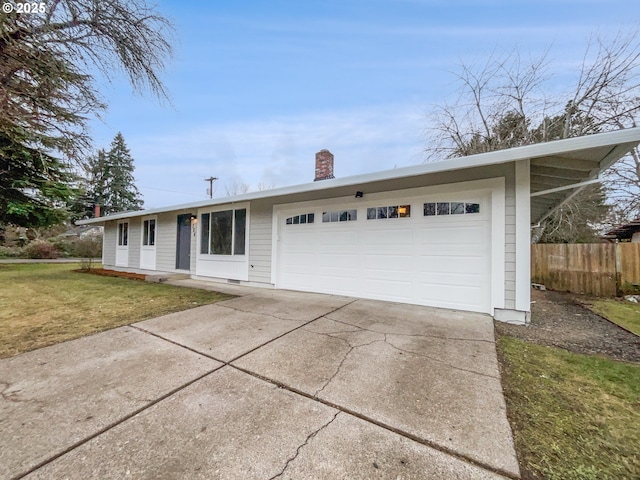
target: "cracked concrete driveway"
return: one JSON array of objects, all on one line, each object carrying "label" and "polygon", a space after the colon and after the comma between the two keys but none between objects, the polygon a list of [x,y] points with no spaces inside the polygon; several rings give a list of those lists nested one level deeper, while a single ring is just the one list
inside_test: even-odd
[{"label": "cracked concrete driveway", "polygon": [[71,478],[334,479],[380,479],[515,478],[520,477],[500,384],[491,317],[482,315],[325,295],[243,289],[239,298],[157,318],[0,361],[0,478]]}]

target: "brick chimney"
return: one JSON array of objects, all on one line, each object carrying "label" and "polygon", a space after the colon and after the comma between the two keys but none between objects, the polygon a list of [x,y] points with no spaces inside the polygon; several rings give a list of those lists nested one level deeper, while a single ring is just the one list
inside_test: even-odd
[{"label": "brick chimney", "polygon": [[317,181],[336,178],[334,176],[334,157],[329,150],[324,149],[316,153],[315,160],[315,177],[314,181]]},{"label": "brick chimney", "polygon": [[94,218],[99,218],[101,214],[101,209],[100,204],[97,204],[97,202],[94,206]]}]

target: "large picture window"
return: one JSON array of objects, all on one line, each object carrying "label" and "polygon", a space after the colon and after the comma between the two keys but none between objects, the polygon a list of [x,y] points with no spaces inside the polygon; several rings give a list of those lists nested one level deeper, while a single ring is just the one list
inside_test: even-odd
[{"label": "large picture window", "polygon": [[156,219],[151,219],[149,220],[144,220],[143,225],[143,246],[155,246],[155,237]]},{"label": "large picture window", "polygon": [[118,223],[118,246],[127,246],[128,244],[128,222]]},{"label": "large picture window", "polygon": [[238,209],[234,210],[227,210],[201,214],[201,253],[213,255],[244,255],[246,247],[246,209]]}]

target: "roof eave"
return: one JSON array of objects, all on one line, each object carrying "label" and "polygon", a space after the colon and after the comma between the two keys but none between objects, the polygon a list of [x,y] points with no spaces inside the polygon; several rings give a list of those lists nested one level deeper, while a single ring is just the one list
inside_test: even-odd
[{"label": "roof eave", "polygon": [[107,221],[143,216],[147,216],[170,211],[186,210],[209,206],[235,203],[323,190],[329,190],[352,185],[360,185],[372,182],[402,178],[505,163],[522,160],[557,155],[600,147],[611,146],[613,150],[622,145],[637,145],[640,141],[640,127],[627,129],[519,147],[434,162],[342,178],[326,180],[220,198],[133,212],[124,212],[97,218],[77,221],[77,225],[102,224]]}]

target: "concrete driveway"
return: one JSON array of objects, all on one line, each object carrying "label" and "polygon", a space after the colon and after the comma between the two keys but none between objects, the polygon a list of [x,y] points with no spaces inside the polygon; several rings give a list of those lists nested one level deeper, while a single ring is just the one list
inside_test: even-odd
[{"label": "concrete driveway", "polygon": [[379,479],[516,478],[520,477],[500,384],[491,317],[482,315],[325,295],[243,289],[244,297],[161,317],[0,361],[0,477],[38,479],[64,478],[233,479]]}]

